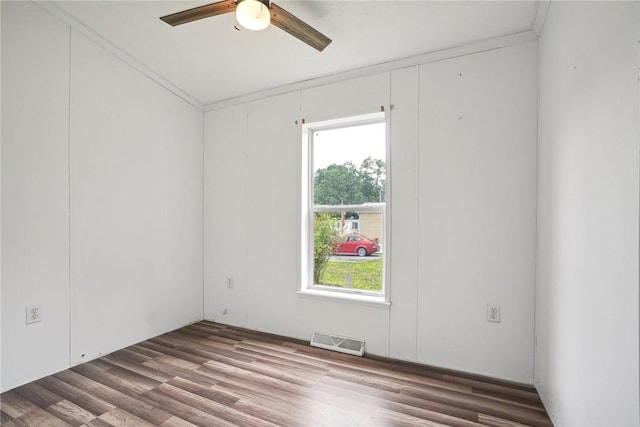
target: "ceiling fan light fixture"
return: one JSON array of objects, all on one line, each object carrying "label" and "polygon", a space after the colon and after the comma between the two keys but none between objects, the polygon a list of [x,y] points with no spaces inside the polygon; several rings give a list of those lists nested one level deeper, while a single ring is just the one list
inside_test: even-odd
[{"label": "ceiling fan light fixture", "polygon": [[270,23],[271,14],[269,8],[262,1],[256,0],[243,0],[237,4],[236,11],[236,19],[241,26],[249,30],[258,31],[266,29]]}]

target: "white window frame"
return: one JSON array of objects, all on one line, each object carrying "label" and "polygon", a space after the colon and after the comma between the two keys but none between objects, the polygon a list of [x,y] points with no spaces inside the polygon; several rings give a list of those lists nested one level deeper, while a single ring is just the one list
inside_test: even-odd
[{"label": "white window frame", "polygon": [[[383,112],[376,113],[311,123],[303,123],[302,132],[301,209],[302,213],[301,228],[301,239],[300,286],[297,292],[303,296],[337,298],[359,302],[389,305],[389,292],[388,267],[390,263],[390,251],[388,227],[390,222],[387,212],[389,207],[390,171],[389,125],[388,115]],[[368,203],[356,205],[314,205],[313,194],[314,179],[313,138],[314,132],[376,123],[385,123],[385,202],[379,203]],[[381,212],[383,216],[383,266],[382,276],[383,280],[382,291],[378,292],[347,288],[318,285],[313,283],[313,252],[312,241],[315,213],[322,212]]]}]

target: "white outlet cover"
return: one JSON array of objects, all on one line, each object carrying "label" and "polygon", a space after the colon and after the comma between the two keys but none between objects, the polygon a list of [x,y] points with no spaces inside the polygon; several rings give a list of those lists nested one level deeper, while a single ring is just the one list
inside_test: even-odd
[{"label": "white outlet cover", "polygon": [[30,324],[42,321],[42,316],[41,307],[38,305],[32,305],[26,307],[26,324]]},{"label": "white outlet cover", "polygon": [[487,304],[487,321],[492,322],[499,323],[501,322],[501,318],[500,305],[496,304]]}]

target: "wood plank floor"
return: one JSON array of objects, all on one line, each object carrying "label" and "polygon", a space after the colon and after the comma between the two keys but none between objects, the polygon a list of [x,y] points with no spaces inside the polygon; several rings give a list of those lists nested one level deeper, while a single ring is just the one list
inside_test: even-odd
[{"label": "wood plank floor", "polygon": [[101,358],[0,394],[2,426],[204,426],[480,426],[548,426],[552,425],[534,389],[473,376],[375,357],[357,357],[314,348],[303,342],[209,322],[201,322],[132,346]]}]

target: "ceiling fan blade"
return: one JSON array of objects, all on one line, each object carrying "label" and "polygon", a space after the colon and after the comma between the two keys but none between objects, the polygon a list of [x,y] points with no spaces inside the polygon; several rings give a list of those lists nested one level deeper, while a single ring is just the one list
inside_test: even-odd
[{"label": "ceiling fan blade", "polygon": [[271,24],[272,24],[314,48],[322,52],[331,42],[332,40],[327,37],[290,13],[273,3],[271,3]]},{"label": "ceiling fan blade", "polygon": [[234,0],[225,0],[218,2],[190,9],[179,12],[161,17],[160,19],[168,24],[175,26],[206,18],[227,13],[234,12],[236,9],[236,4]]}]

